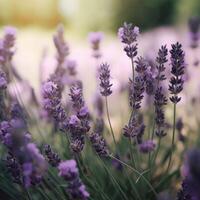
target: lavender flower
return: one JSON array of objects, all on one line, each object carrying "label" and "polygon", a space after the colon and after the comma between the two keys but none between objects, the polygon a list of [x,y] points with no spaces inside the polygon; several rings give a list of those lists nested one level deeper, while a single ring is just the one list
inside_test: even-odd
[{"label": "lavender flower", "polygon": [[93,147],[98,155],[101,157],[105,157],[108,156],[108,147],[107,147],[105,139],[101,138],[103,137],[101,136],[97,133],[92,133],[89,137]]},{"label": "lavender flower", "polygon": [[[25,187],[29,187],[36,184],[40,183],[46,170],[46,163],[44,157],[40,154],[39,150],[36,146],[35,144],[30,142],[30,136],[26,129],[27,128],[23,120],[19,117],[22,117],[18,115],[15,116],[17,117],[9,121],[5,121],[1,123],[0,128],[1,135],[1,139],[3,143],[7,148],[9,152],[9,157],[8,155],[6,163],[7,161],[8,168],[13,176],[14,180],[16,179],[16,174],[18,172],[17,180],[19,180],[20,178],[19,184],[23,184]],[[17,172],[15,173],[14,169],[13,168],[15,165]]]},{"label": "lavender flower", "polygon": [[84,105],[84,103],[82,89],[80,86],[76,85],[75,85],[70,88],[70,92],[69,96],[71,97],[71,101],[73,104],[73,108],[76,110],[74,111],[79,111]]},{"label": "lavender flower", "polygon": [[22,184],[21,175],[20,177],[21,172],[21,168],[20,165],[16,159],[12,154],[13,153],[8,153],[7,157],[6,158],[6,166],[9,173],[10,173],[12,177],[14,182],[18,184]]},{"label": "lavender flower", "polygon": [[41,153],[40,154],[39,150],[34,143],[28,143],[25,148],[25,151],[29,156],[23,165],[23,173],[25,181],[25,185],[26,187],[30,187],[32,185],[36,185],[36,184],[40,183],[47,168],[45,159]]},{"label": "lavender flower", "polygon": [[66,189],[69,194],[70,198],[71,199],[76,199],[85,200],[89,198],[89,194],[86,190],[85,186],[82,182],[79,177],[79,174],[76,162],[75,160],[67,160],[69,161],[64,161],[60,163],[58,167],[59,173],[60,177],[61,176],[67,181],[68,185]]},{"label": "lavender flower", "polygon": [[137,143],[141,143],[142,141],[142,137],[144,133],[145,129],[145,125],[141,122],[139,121],[139,117],[135,115],[133,115],[129,121],[128,125],[125,125],[124,129],[123,127],[123,133],[125,137],[131,138],[135,138]]},{"label": "lavender flower", "polygon": [[63,25],[59,25],[57,28],[57,33],[55,34],[53,38],[54,44],[57,50],[57,54],[58,68],[62,65],[65,60],[66,57],[69,53],[69,47],[67,43],[65,42],[64,35],[64,29]]},{"label": "lavender flower", "polygon": [[93,51],[93,57],[97,58],[97,59],[101,57],[100,46],[100,44],[103,38],[103,33],[101,32],[90,32],[88,38],[90,43]]},{"label": "lavender flower", "polygon": [[139,148],[140,152],[144,153],[148,153],[154,150],[156,145],[155,145],[154,141],[150,140],[145,140],[147,141],[143,141],[140,145],[139,143]]},{"label": "lavender flower", "polygon": [[76,165],[76,161],[74,160],[67,160],[69,161],[64,161],[59,164],[58,168],[59,172],[59,175],[65,178],[65,180],[70,181],[74,179],[74,178],[78,176],[78,169]]},{"label": "lavender flower", "polygon": [[138,110],[141,106],[141,102],[144,96],[143,97],[144,87],[144,80],[142,76],[138,76],[136,77],[134,83],[131,79],[130,82],[130,89],[131,91],[129,99],[130,103],[130,107],[131,106],[133,110]]},{"label": "lavender flower", "polygon": [[61,97],[60,92],[58,87],[55,83],[51,81],[48,81],[44,83],[42,87],[43,105],[44,108],[50,116],[52,116],[56,121],[56,122],[60,124],[60,128],[63,129],[64,129],[64,123],[67,117],[65,112],[62,106],[61,101]]},{"label": "lavender flower", "polygon": [[138,57],[136,61],[135,62],[136,64],[135,71],[141,75],[145,77],[146,72],[148,67],[148,64],[146,60],[142,57]]},{"label": "lavender flower", "polygon": [[168,50],[166,46],[165,44],[165,46],[161,46],[161,47],[158,52],[158,57],[157,55],[156,61],[158,64],[156,65],[157,73],[156,80],[157,78],[158,84],[160,80],[161,81],[162,81],[166,79],[164,72],[166,68],[165,69],[165,64],[168,60],[167,61]]},{"label": "lavender flower", "polygon": [[187,181],[183,181],[182,184],[182,186],[180,190],[178,191],[177,195],[176,200],[193,200],[190,189],[189,189]]},{"label": "lavender flower", "polygon": [[158,137],[162,137],[166,135],[165,130],[164,132],[165,121],[165,117],[163,109],[163,106],[167,104],[167,99],[164,94],[163,91],[162,87],[159,87],[156,91],[154,99],[155,111],[155,116],[156,114],[155,118],[156,126],[157,124],[156,134]]},{"label": "lavender flower", "polygon": [[65,64],[67,69],[70,76],[75,76],[77,74],[76,67],[77,64],[75,60],[71,60],[67,59],[69,60],[65,60]]},{"label": "lavender flower", "polygon": [[58,154],[53,151],[50,145],[45,145],[44,148],[45,154],[48,160],[48,163],[53,167],[57,167],[61,161],[61,160]]},{"label": "lavender flower", "polygon": [[83,97],[82,88],[79,86],[81,85],[75,85],[70,88],[70,92],[69,97],[70,95],[72,103],[75,111],[75,115],[72,115],[68,120],[68,127],[71,137],[71,147],[74,152],[81,152],[83,149],[85,141],[85,135],[89,130],[90,129],[89,122],[89,111],[85,104]]},{"label": "lavender flower", "polygon": [[170,98],[171,101],[175,104],[177,104],[181,99],[182,98],[177,95],[182,91],[183,87],[184,80],[183,79],[185,65],[185,61],[184,59],[185,55],[182,49],[182,45],[181,44],[177,42],[177,43],[172,45],[172,49],[170,50],[171,58],[170,57],[172,67],[171,72],[172,76],[170,80],[169,89],[169,90],[172,95]]},{"label": "lavender flower", "polygon": [[118,31],[118,37],[120,38],[121,42],[125,44],[124,50],[126,53],[128,57],[133,58],[137,55],[137,38],[139,34],[139,28],[135,26],[135,27],[130,23],[131,24],[124,23],[123,27],[120,27]]},{"label": "lavender flower", "polygon": [[134,26],[130,23],[128,24],[125,22],[122,28],[121,26],[118,31],[118,37],[120,38],[121,42],[126,44],[130,45],[135,42],[136,42],[137,38],[139,34],[139,28],[136,26]]},{"label": "lavender flower", "polygon": [[0,59],[2,64],[6,64],[4,63],[7,62],[11,61],[12,57],[14,54],[13,48],[15,43],[16,35],[16,29],[13,27],[5,27],[4,31],[4,35],[2,43],[0,50],[0,55],[1,59]]},{"label": "lavender flower", "polygon": [[198,46],[199,34],[200,22],[200,18],[196,16],[194,17],[192,17],[190,18],[188,23],[190,32],[191,46],[191,48],[197,48]]},{"label": "lavender flower", "polygon": [[104,96],[108,96],[112,94],[112,92],[111,88],[112,84],[110,82],[110,72],[109,65],[106,63],[104,63],[100,65],[100,73],[99,77],[100,81],[100,93]]},{"label": "lavender flower", "polygon": [[182,196],[189,193],[189,196],[191,196],[191,199],[194,200],[200,199],[200,160],[200,150],[198,149],[192,149],[194,150],[190,150],[186,155],[186,157],[182,172],[183,172],[183,175],[185,178],[183,182],[184,185],[183,186],[182,190],[185,190],[180,193],[180,191],[178,195],[178,196],[180,200]]},{"label": "lavender flower", "polygon": [[156,79],[154,75],[151,71],[147,71],[145,77],[145,90],[148,95],[154,95],[156,90]]},{"label": "lavender flower", "polygon": [[2,89],[3,90],[7,88],[7,81],[6,74],[2,71],[0,71],[0,93]]}]

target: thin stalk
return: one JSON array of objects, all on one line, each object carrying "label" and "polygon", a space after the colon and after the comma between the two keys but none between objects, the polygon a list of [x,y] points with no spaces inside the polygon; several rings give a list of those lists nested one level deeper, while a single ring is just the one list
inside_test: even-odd
[{"label": "thin stalk", "polygon": [[142,175],[147,172],[148,171],[146,171],[142,173],[141,173],[124,162],[118,159],[111,155],[109,155],[109,157],[116,160],[127,167],[132,170],[137,174],[139,175],[139,179],[141,177],[142,179],[143,177],[143,179],[149,187],[154,194],[156,196],[157,196],[157,192],[155,190],[152,186],[150,182]]},{"label": "thin stalk", "polygon": [[[102,162],[104,167],[109,175],[109,177],[110,175],[112,179],[115,184],[121,193],[124,199],[128,200],[127,196],[126,196],[121,187],[112,174],[112,172],[111,174],[105,163],[104,162],[103,160]],[[99,159],[101,160],[100,157]]]},{"label": "thin stalk", "polygon": [[107,96],[105,98],[106,105],[106,109],[107,117],[109,124],[111,132],[113,139],[114,142],[116,147],[117,147],[116,139],[115,138],[113,129],[111,123],[109,111],[108,107],[108,103]]},{"label": "thin stalk", "polygon": [[129,141],[130,145],[131,155],[131,160],[134,168],[136,168],[136,163],[133,155],[134,153],[133,154],[132,142],[131,137]]},{"label": "thin stalk", "polygon": [[154,164],[156,164],[156,159],[158,155],[160,148],[161,142],[161,138],[159,137],[158,145],[152,162]]},{"label": "thin stalk", "polygon": [[175,136],[176,126],[176,105],[174,102],[173,115],[173,129],[172,138],[171,149],[170,156],[167,169],[167,174],[170,168],[172,158],[172,154],[174,149]]},{"label": "thin stalk", "polygon": [[[82,165],[85,165],[84,164],[83,159],[81,153],[79,156],[78,154],[77,160],[79,167],[80,171],[82,175],[88,182],[93,188],[93,189],[97,191],[95,192],[98,192],[98,190],[102,192],[100,193],[103,199],[106,200],[104,199],[110,200],[110,199],[104,192],[101,188],[101,187],[95,179],[93,182],[92,182],[89,177],[86,176],[82,168]],[[91,170],[90,169],[90,173],[93,174]],[[81,165],[81,161],[82,163]],[[95,187],[94,185],[95,183]]]},{"label": "thin stalk", "polygon": [[135,79],[135,74],[134,63],[133,58],[131,58],[131,62],[132,72],[133,84]]},{"label": "thin stalk", "polygon": [[28,200],[32,200],[32,198],[30,194],[29,193],[28,189],[24,188],[26,189],[24,189],[26,194],[27,194],[27,198]]}]

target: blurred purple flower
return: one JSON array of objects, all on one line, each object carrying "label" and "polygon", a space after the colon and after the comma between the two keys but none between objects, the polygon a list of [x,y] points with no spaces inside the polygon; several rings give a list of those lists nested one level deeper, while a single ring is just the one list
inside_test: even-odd
[{"label": "blurred purple flower", "polygon": [[190,18],[188,22],[189,29],[190,33],[191,47],[192,48],[196,48],[198,47],[199,35],[200,22],[200,18],[198,16],[194,16]]},{"label": "blurred purple flower", "polygon": [[85,200],[89,198],[89,194],[86,190],[85,186],[82,182],[79,177],[79,174],[76,162],[75,160],[66,160],[68,161],[63,161],[59,164],[58,168],[59,172],[60,177],[61,176],[67,181],[68,185],[66,189],[69,194],[70,198],[71,199],[75,200],[76,199]]},{"label": "blurred purple flower", "polygon": [[2,71],[0,71],[0,90],[6,89],[7,87],[7,83],[6,74]]},{"label": "blurred purple flower", "polygon": [[147,141],[143,141],[140,145],[139,143],[139,148],[140,152],[144,153],[148,153],[154,150],[156,146],[154,142],[155,141],[149,140],[145,140]]},{"label": "blurred purple flower", "polygon": [[100,46],[100,44],[103,38],[103,33],[101,32],[91,32],[90,34],[89,32],[88,39],[91,45],[93,52],[93,57],[97,58],[97,59],[101,57]]},{"label": "blurred purple flower", "polygon": [[56,48],[57,52],[57,60],[58,62],[57,71],[59,67],[60,69],[60,67],[64,62],[66,57],[69,53],[69,47],[64,38],[64,28],[62,24],[61,24],[57,27],[57,31],[53,38],[54,44]]}]

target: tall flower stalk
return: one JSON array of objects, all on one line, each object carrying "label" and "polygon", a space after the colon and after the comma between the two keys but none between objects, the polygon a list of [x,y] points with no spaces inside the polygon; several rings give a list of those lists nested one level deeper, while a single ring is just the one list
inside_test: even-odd
[{"label": "tall flower stalk", "polygon": [[183,85],[184,81],[183,79],[185,64],[185,54],[182,49],[182,45],[181,44],[177,42],[176,44],[172,44],[172,48],[170,51],[171,56],[170,59],[172,67],[171,72],[172,76],[170,80],[169,89],[170,92],[172,96],[171,95],[170,100],[173,104],[173,130],[172,134],[171,151],[168,165],[167,170],[169,170],[171,162],[173,150],[175,149],[174,142],[175,144],[175,140],[176,122],[176,106],[179,101],[180,103],[181,98],[179,95],[179,94],[183,89]]},{"label": "tall flower stalk", "polygon": [[105,97],[106,108],[106,112],[108,121],[110,128],[111,133],[113,138],[113,140],[117,148],[117,143],[115,137],[111,122],[110,117],[110,115],[108,105],[108,101],[107,97],[112,94],[112,92],[111,88],[112,84],[110,82],[110,72],[109,65],[106,63],[104,63],[100,65],[99,75],[100,83],[100,91],[101,95]]}]

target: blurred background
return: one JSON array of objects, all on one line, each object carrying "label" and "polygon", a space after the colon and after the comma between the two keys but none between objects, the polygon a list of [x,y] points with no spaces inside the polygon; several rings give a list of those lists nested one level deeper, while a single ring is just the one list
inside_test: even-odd
[{"label": "blurred background", "polygon": [[98,1],[90,0],[33,0],[0,0],[0,24],[3,25],[11,24],[20,27],[25,27],[36,26],[45,29],[50,29],[55,28],[56,25],[61,22],[65,24],[67,28],[74,31],[80,35],[92,30],[99,30],[113,32],[125,21],[131,21],[141,26],[142,30],[146,30],[158,26],[185,23],[189,16],[197,14],[200,12],[200,4],[199,0],[125,0],[102,0]]},{"label": "blurred background", "polygon": [[113,77],[124,80],[128,78],[127,74],[130,70],[130,66],[121,67],[125,65],[129,65],[129,61],[123,52],[123,48],[117,38],[117,31],[124,21],[130,22],[140,27],[143,36],[139,43],[139,53],[145,53],[154,54],[153,50],[157,51],[161,44],[171,43],[178,40],[182,37],[187,38],[186,34],[187,26],[188,17],[200,14],[200,0],[99,0],[101,1],[90,0],[0,0],[0,26],[2,31],[4,26],[10,25],[17,27],[16,53],[14,59],[16,67],[19,71],[31,84],[35,89],[39,88],[40,70],[41,63],[47,68],[48,74],[52,72],[55,65],[55,48],[53,44],[52,37],[56,31],[56,27],[60,23],[64,24],[66,37],[70,47],[70,57],[76,59],[81,80],[85,76],[84,72],[88,70],[92,72],[87,75],[90,79],[84,79],[87,86],[91,85],[89,81],[95,79],[95,70],[94,68],[95,62],[91,61],[91,48],[88,39],[88,33],[92,31],[100,31],[104,32],[104,40],[101,46],[103,54],[102,60],[111,63],[116,68],[113,71]]}]

